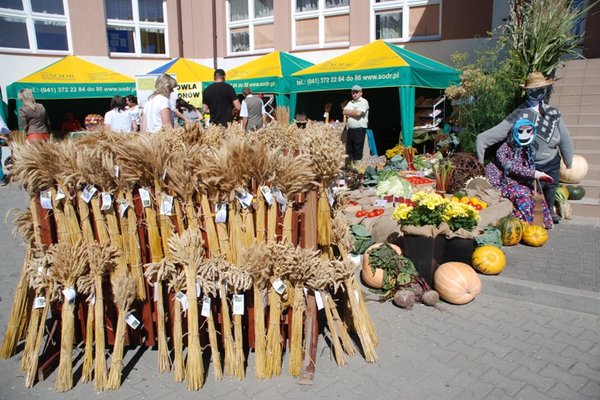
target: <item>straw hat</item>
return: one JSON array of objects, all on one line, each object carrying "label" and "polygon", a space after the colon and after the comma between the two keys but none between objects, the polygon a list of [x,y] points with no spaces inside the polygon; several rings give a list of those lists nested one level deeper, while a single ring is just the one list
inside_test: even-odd
[{"label": "straw hat", "polygon": [[554,80],[545,78],[541,72],[532,72],[527,76],[526,83],[519,86],[525,89],[533,89],[552,85],[554,82]]}]

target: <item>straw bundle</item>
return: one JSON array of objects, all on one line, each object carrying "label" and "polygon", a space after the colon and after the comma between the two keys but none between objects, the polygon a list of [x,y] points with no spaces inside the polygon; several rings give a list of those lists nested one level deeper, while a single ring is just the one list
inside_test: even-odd
[{"label": "straw bundle", "polygon": [[[174,379],[177,382],[182,382],[185,378],[185,368],[183,352],[183,329],[181,312],[182,314],[182,303],[179,301],[174,301],[173,306],[173,322],[172,326],[173,332],[172,334],[174,351],[173,361]],[[178,268],[171,272],[168,282],[168,290],[176,295],[180,292],[185,293],[186,287],[185,270]]]},{"label": "straw bundle", "polygon": [[28,297],[29,290],[27,280],[27,271],[29,263],[33,255],[31,247],[35,240],[35,226],[33,220],[33,215],[31,211],[23,211],[18,214],[14,221],[13,235],[21,234],[28,245],[22,271],[16,289],[12,307],[9,315],[7,327],[0,351],[0,359],[5,359],[11,357],[15,353],[17,343],[21,336],[21,334],[27,324],[29,312],[28,305]]},{"label": "straw bundle", "polygon": [[186,230],[182,235],[175,235],[170,238],[168,244],[173,256],[174,260],[182,265],[184,269],[186,278],[186,291],[188,298],[188,348],[186,370],[186,382],[188,390],[197,390],[204,385],[204,368],[202,354],[202,350],[200,345],[199,320],[196,285],[196,277],[198,270],[203,262],[205,253],[203,245],[203,241],[199,231]]},{"label": "straw bundle", "polygon": [[85,331],[85,337],[84,352],[81,377],[81,382],[86,383],[92,380],[92,375],[94,359],[94,311],[95,277],[90,271],[89,273],[82,275],[77,282],[77,286],[80,293],[87,296],[86,300],[87,304],[87,311]]},{"label": "straw bundle", "polygon": [[[202,264],[198,270],[197,279],[200,279],[201,289],[205,297],[209,299],[211,305],[216,297],[217,293],[217,287],[219,284],[219,266],[224,260],[224,256],[220,256],[214,258],[208,259]],[[213,312],[211,306],[208,311],[206,318],[208,326],[209,341],[211,350],[211,356],[214,367],[214,375],[216,381],[221,381],[223,372],[219,348],[219,342]]]},{"label": "straw bundle", "polygon": [[165,257],[156,262],[144,264],[146,270],[144,274],[150,285],[154,286],[155,293],[155,297],[154,301],[157,302],[157,314],[156,318],[158,331],[158,370],[162,373],[170,370],[171,366],[171,362],[167,345],[165,321],[164,296],[162,288],[163,282],[168,280],[170,275],[175,271],[175,266],[171,257]]},{"label": "straw bundle", "polygon": [[[227,285],[232,288],[235,296],[243,296],[245,291],[249,290],[252,286],[252,278],[249,270],[238,266],[233,265],[221,274]],[[233,375],[241,380],[245,377],[245,357],[243,345],[244,341],[242,327],[242,315],[238,312],[234,312],[234,337],[235,347],[233,366]],[[234,311],[236,307],[234,303]]]},{"label": "straw bundle", "polygon": [[112,286],[114,301],[117,306],[119,314],[115,336],[115,341],[112,354],[111,366],[107,384],[107,388],[111,390],[117,390],[121,385],[121,374],[123,366],[123,357],[126,328],[126,319],[132,304],[135,299],[135,282],[127,275],[115,274]]},{"label": "straw bundle", "polygon": [[73,385],[72,364],[72,358],[74,327],[75,293],[75,285],[78,278],[86,272],[88,266],[87,262],[86,245],[81,241],[76,244],[60,243],[51,246],[48,251],[52,262],[52,276],[55,280],[55,285],[62,290],[65,295],[62,307],[61,316],[61,342],[60,359],[55,387],[56,392],[63,392],[71,389]]},{"label": "straw bundle", "polygon": [[44,253],[42,249],[36,249],[34,258],[29,263],[27,275],[29,279],[29,285],[39,294],[44,296],[45,304],[43,308],[34,308],[33,313],[39,312],[39,318],[35,320],[39,322],[39,326],[29,326],[23,357],[21,361],[21,369],[25,374],[25,387],[32,387],[36,377],[40,351],[46,329],[45,323],[51,303],[59,296],[53,291],[54,287],[53,282],[49,275],[50,257]]},{"label": "straw bundle", "polygon": [[[87,254],[89,265],[90,274],[94,280],[94,328],[93,337],[95,337],[95,355],[94,372],[95,390],[100,391],[106,389],[108,379],[105,354],[104,308],[104,300],[103,285],[104,277],[115,269],[118,255],[118,250],[107,243],[102,244],[96,243],[91,243],[87,245]],[[87,335],[93,335],[89,331]]]}]

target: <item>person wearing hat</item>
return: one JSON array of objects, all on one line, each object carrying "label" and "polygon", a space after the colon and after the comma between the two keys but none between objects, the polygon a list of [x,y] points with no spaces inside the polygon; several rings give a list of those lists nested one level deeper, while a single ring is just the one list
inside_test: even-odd
[{"label": "person wearing hat", "polygon": [[203,93],[203,109],[204,113],[210,113],[210,123],[220,125],[226,127],[233,122],[232,107],[239,111],[241,106],[234,89],[231,85],[225,82],[226,75],[224,69],[217,69],[214,74],[214,82],[205,89]]},{"label": "person wearing hat", "polygon": [[570,133],[563,120],[559,111],[544,102],[549,88],[555,81],[547,78],[540,72],[533,72],[528,75],[525,84],[521,85],[526,95],[525,101],[519,106],[499,124],[477,136],[477,158],[483,164],[486,149],[505,140],[514,123],[521,119],[528,119],[533,121],[536,133],[532,146],[532,153],[537,171],[547,174],[551,179],[541,183],[542,190],[546,201],[550,209],[552,220],[556,223],[560,222],[560,217],[554,213],[553,207],[555,195],[558,184],[561,157],[567,168],[571,168],[573,157],[573,145]]},{"label": "person wearing hat", "polygon": [[354,161],[361,160],[363,156],[363,151],[366,133],[368,125],[369,105],[368,101],[362,97],[362,88],[358,85],[354,85],[351,89],[352,100],[347,103],[343,110],[343,115],[347,117],[347,129],[346,151],[350,161]]},{"label": "person wearing hat", "polygon": [[[535,204],[533,195],[534,191],[533,183],[534,179],[551,182],[552,178],[546,173],[536,170],[533,154],[533,145],[535,138],[536,130],[533,122],[528,119],[519,119],[512,127],[507,138],[498,149],[495,159],[486,165],[485,174],[491,185],[505,197],[513,203],[513,216],[529,223],[533,222]],[[551,214],[546,202],[544,200],[543,215],[543,221],[545,229],[550,229],[553,225]]]}]

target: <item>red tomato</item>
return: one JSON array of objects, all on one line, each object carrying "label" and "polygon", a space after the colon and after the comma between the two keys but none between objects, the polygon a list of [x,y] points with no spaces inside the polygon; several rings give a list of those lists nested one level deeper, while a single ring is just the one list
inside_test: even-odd
[{"label": "red tomato", "polygon": [[482,205],[480,204],[475,204],[473,207],[477,210],[480,211],[478,210],[482,210]]},{"label": "red tomato", "polygon": [[376,212],[378,216],[384,214],[384,209],[375,209],[374,211]]},{"label": "red tomato", "polygon": [[355,215],[357,218],[361,218],[366,216],[368,214],[367,212],[363,210],[358,210],[360,211],[357,211]]},{"label": "red tomato", "polygon": [[350,201],[349,204],[349,205],[354,206],[358,205],[358,203],[354,201]]},{"label": "red tomato", "polygon": [[378,216],[377,212],[375,211],[370,211],[372,212],[368,212],[367,216],[368,218],[372,218]]}]

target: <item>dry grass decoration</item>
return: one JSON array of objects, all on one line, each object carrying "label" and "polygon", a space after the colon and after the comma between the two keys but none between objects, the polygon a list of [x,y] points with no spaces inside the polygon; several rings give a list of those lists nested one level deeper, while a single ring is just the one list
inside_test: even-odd
[{"label": "dry grass decoration", "polygon": [[[183,334],[182,313],[183,309],[181,301],[173,301],[173,308],[172,334],[173,350],[173,360],[172,364],[174,375],[174,380],[177,382],[182,382],[185,378],[185,367],[183,349]],[[175,264],[175,267],[169,276],[167,283],[168,292],[172,293],[176,296],[186,293],[186,279],[184,269]]]},{"label": "dry grass decoration", "polygon": [[81,241],[76,244],[64,243],[53,244],[48,250],[49,256],[51,260],[52,277],[55,281],[54,286],[63,293],[63,298],[61,314],[61,342],[60,359],[55,386],[56,392],[64,392],[73,388],[72,358],[74,331],[74,315],[76,295],[76,289],[75,285],[79,277],[86,273],[88,267],[86,249],[86,245]]}]

